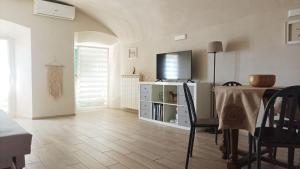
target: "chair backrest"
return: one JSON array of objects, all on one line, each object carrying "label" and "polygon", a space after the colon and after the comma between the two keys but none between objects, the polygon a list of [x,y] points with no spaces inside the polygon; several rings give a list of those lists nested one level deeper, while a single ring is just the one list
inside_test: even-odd
[{"label": "chair backrest", "polygon": [[267,89],[264,93],[262,98],[263,100],[264,107],[266,107],[267,104],[270,99],[275,93],[279,91],[279,89]]},{"label": "chair backrest", "polygon": [[241,86],[243,85],[238,82],[232,81],[230,81],[225,83],[221,86]]},{"label": "chair backrest", "polygon": [[[282,129],[289,133],[296,133],[296,131],[300,129],[298,124],[300,123],[300,119],[295,117],[299,110],[300,104],[300,86],[291,86],[278,91],[270,98],[265,109],[263,119],[261,124],[261,128],[269,127],[275,128],[280,130],[277,131],[282,131]],[[281,101],[281,105],[277,109],[278,114],[274,114],[276,100],[279,98]],[[271,121],[277,120],[277,123],[273,123],[271,126],[267,126],[267,123],[266,125],[268,118],[270,122]],[[262,129],[259,134],[259,136],[261,139],[264,135],[262,133]],[[289,139],[284,137],[283,137],[283,139]],[[280,132],[276,134],[281,134]]]},{"label": "chair backrest", "polygon": [[189,117],[190,121],[190,125],[193,126],[195,125],[197,121],[197,117],[194,105],[193,97],[192,96],[189,88],[187,84],[188,83],[183,83],[183,87],[186,101],[188,109]]}]

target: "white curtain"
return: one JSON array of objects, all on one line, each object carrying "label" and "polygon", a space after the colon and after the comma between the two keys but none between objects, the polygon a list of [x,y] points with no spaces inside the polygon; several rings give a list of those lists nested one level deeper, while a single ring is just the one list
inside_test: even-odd
[{"label": "white curtain", "polygon": [[6,112],[8,112],[9,105],[8,104],[8,100],[10,88],[10,82],[9,84],[10,79],[10,75],[9,56],[9,47],[8,40],[0,39],[0,77],[1,81],[0,86],[0,109]]},{"label": "white curtain", "polygon": [[8,39],[0,39],[0,77],[1,81],[0,86],[0,109],[7,113],[12,117],[15,116],[16,106],[16,93],[15,76],[15,72],[14,57],[12,48],[13,44],[12,45],[12,40]]},{"label": "white curtain", "polygon": [[119,108],[120,106],[120,64],[120,44],[121,43],[117,42],[110,47],[109,66],[109,89],[108,106],[111,108]]}]

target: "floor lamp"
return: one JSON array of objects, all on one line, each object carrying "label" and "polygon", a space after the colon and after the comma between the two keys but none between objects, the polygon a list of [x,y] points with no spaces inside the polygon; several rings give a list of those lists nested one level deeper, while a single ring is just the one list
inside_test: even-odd
[{"label": "floor lamp", "polygon": [[207,50],[208,53],[213,53],[213,83],[211,93],[211,107],[212,105],[211,110],[212,110],[211,113],[211,117],[214,118],[215,118],[215,92],[214,94],[215,82],[216,66],[216,53],[221,52],[223,52],[223,48],[222,43],[221,41],[211,41],[213,42],[209,42]]}]

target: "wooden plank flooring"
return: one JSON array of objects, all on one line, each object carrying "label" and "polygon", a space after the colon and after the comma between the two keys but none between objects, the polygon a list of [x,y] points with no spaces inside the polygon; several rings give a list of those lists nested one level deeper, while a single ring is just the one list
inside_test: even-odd
[{"label": "wooden plank flooring", "polygon": [[[16,119],[26,130],[33,134],[32,153],[26,157],[26,168],[31,169],[122,169],[183,169],[184,167],[188,137],[188,131],[164,126],[143,121],[138,119],[137,114],[125,112],[118,110],[104,109],[98,112],[79,114],[73,117],[65,117],[59,118],[38,120]],[[226,161],[221,159],[221,154],[218,148],[214,143],[214,136],[199,131],[196,136],[194,151],[194,156],[191,161],[190,166],[191,169],[226,169]],[[268,164],[264,164],[264,168],[269,169],[275,169],[279,168]],[[246,138],[241,138],[241,147],[245,147],[246,143]],[[286,152],[280,152],[280,158],[287,159]],[[296,158],[295,162],[299,163]],[[219,143],[222,143],[220,138]]]}]

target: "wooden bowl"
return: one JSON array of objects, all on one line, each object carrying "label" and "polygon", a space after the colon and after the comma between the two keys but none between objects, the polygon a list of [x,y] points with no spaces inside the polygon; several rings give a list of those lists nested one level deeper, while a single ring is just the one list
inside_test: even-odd
[{"label": "wooden bowl", "polygon": [[275,84],[276,80],[276,75],[250,75],[249,78],[249,82],[251,86],[256,87],[271,87]]}]

